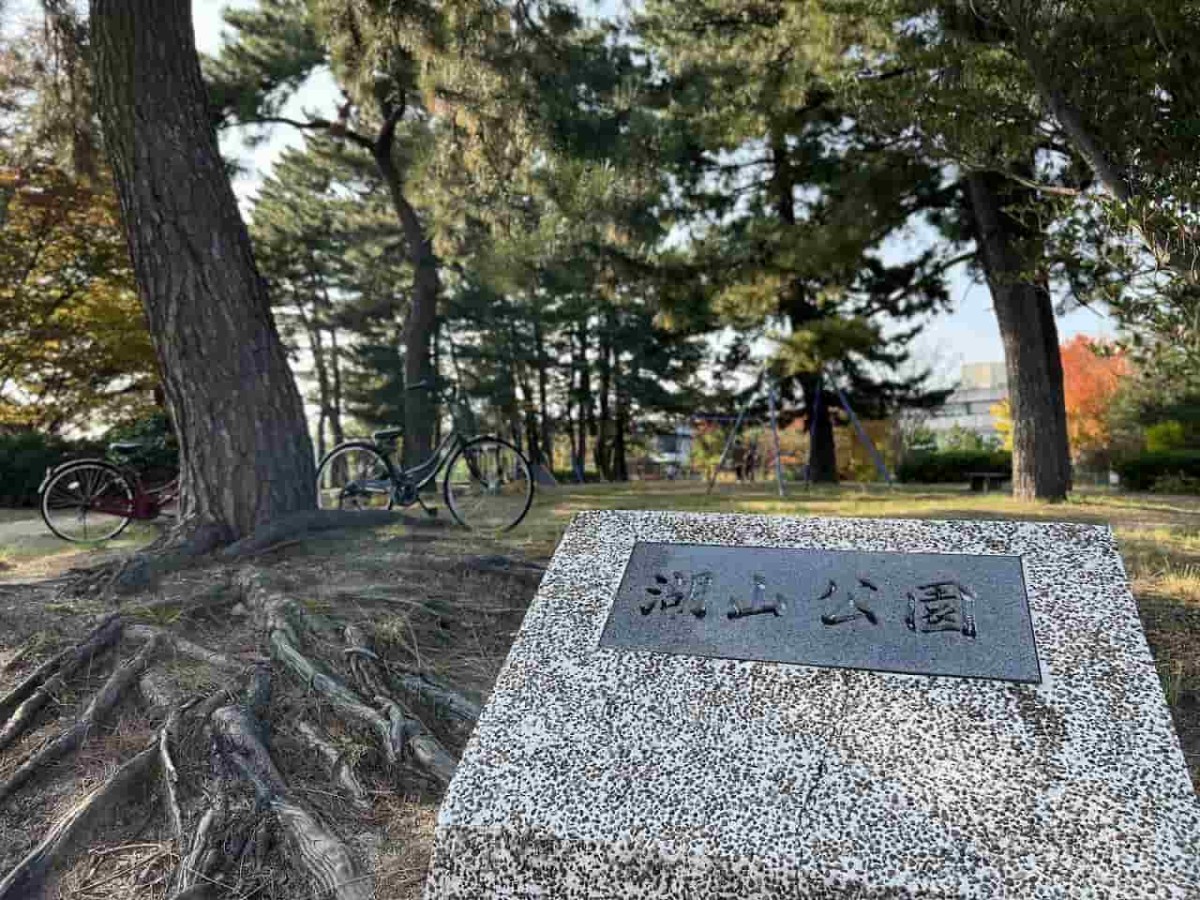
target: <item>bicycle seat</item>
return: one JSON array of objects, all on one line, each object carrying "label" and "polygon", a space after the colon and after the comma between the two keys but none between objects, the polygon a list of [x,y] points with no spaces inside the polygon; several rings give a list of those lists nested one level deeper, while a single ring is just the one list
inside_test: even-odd
[{"label": "bicycle seat", "polygon": [[144,444],[136,442],[122,441],[109,444],[109,450],[119,454],[133,454],[145,448]]},{"label": "bicycle seat", "polygon": [[390,428],[374,432],[372,436],[375,441],[380,443],[394,440],[400,437],[403,432],[403,428]]}]

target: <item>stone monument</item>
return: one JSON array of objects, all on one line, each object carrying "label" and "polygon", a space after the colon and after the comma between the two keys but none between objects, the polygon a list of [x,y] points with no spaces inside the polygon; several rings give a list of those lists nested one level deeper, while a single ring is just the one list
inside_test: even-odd
[{"label": "stone monument", "polygon": [[441,807],[426,900],[724,898],[1181,898],[1200,898],[1200,813],[1113,538],[1108,528],[1069,524],[778,518],[605,511],[578,515],[558,548]]}]

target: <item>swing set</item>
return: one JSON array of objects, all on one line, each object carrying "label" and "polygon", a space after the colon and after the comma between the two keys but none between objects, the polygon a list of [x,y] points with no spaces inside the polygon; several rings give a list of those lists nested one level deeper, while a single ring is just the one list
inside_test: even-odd
[{"label": "swing set", "polygon": [[[822,372],[810,416],[809,437],[811,442],[815,441],[816,426],[823,402],[824,392],[821,388],[822,382],[828,380],[833,387],[840,405],[846,413],[860,441],[870,454],[877,471],[889,486],[893,484],[892,476],[882,456],[869,436],[851,405],[844,389]],[[784,498],[785,492],[781,459],[778,419],[779,396],[777,386],[773,380],[766,380],[766,394],[769,421],[775,449],[774,468],[779,496]],[[711,495],[719,475],[731,453],[750,407],[763,391],[761,378],[759,384],[749,395],[739,411],[725,444],[720,458],[709,479],[706,493]],[[809,486],[812,482],[812,473],[807,463],[804,468],[804,483]]]}]

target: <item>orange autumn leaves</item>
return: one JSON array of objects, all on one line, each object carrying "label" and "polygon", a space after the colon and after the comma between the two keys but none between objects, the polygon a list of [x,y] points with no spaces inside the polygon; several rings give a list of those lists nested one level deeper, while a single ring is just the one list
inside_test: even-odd
[{"label": "orange autumn leaves", "polygon": [[[1123,381],[1131,372],[1126,355],[1111,345],[1080,334],[1061,347],[1064,381],[1064,396],[1071,453],[1075,459],[1105,454],[1111,442],[1110,412]],[[1003,437],[1006,450],[1012,447],[1010,402],[1005,400],[992,408],[998,430]]]},{"label": "orange autumn leaves", "polygon": [[1064,396],[1067,414],[1069,441],[1074,455],[1099,453],[1107,449],[1111,441],[1110,410],[1123,380],[1130,372],[1128,360],[1123,354],[1106,344],[1079,335],[1061,347],[1064,376]]}]

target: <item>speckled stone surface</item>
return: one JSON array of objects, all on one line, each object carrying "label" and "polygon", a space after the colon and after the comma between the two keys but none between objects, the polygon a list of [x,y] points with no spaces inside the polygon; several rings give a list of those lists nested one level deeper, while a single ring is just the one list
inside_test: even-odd
[{"label": "speckled stone surface", "polygon": [[[440,810],[426,900],[658,898],[745,900],[772,898],[1200,898],[1200,813],[1110,530],[1073,524],[794,519],[745,516],[604,512],[577,516],[558,548]],[[821,668],[601,648],[598,643],[627,561],[637,540],[749,546],[1020,555],[1043,677],[1040,685]]]}]

